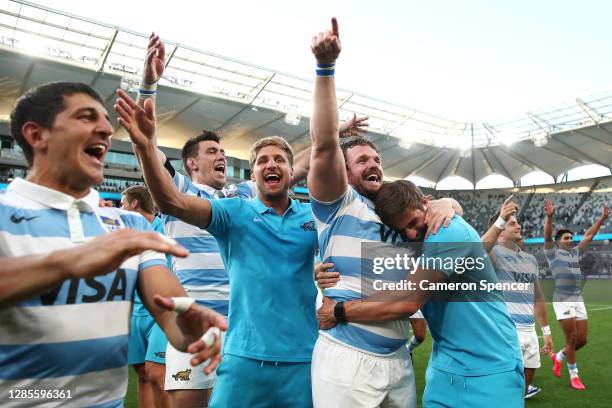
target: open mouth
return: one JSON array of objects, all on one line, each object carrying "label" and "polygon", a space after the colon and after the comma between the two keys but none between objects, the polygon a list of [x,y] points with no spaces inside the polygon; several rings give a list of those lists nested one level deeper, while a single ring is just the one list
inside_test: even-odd
[{"label": "open mouth", "polygon": [[271,185],[279,184],[281,180],[281,176],[275,173],[270,173],[264,176],[264,180],[266,183],[267,184],[273,184]]},{"label": "open mouth", "polygon": [[218,175],[225,176],[226,169],[226,165],[222,163],[221,164],[217,164],[214,168],[214,172]]},{"label": "open mouth", "polygon": [[96,143],[85,147],[84,151],[87,155],[102,164],[105,155],[108,149],[107,145],[103,143]]},{"label": "open mouth", "polygon": [[379,175],[374,173],[366,176],[365,179],[368,183],[377,184],[381,183],[380,182],[380,177],[378,176]]}]

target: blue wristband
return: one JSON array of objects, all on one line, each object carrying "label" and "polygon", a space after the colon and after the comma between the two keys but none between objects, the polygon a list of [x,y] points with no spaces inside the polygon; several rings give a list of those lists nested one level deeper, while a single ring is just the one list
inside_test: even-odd
[{"label": "blue wristband", "polygon": [[139,88],[139,94],[148,96],[156,94],[158,92],[155,90],[149,90],[141,88]]},{"label": "blue wristband", "polygon": [[334,76],[335,70],[335,63],[319,63],[317,64],[316,75],[318,76],[329,77]]}]

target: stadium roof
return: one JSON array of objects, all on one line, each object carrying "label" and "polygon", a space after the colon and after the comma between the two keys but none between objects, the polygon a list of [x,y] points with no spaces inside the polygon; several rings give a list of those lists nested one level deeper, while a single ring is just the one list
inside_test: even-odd
[{"label": "stadium roof", "polygon": [[[437,182],[448,176],[460,176],[474,183],[491,174],[499,174],[516,181],[528,173],[539,170],[556,177],[569,169],[585,164],[598,164],[610,169],[612,162],[612,92],[577,99],[572,103],[525,113],[522,117],[475,123],[454,121],[341,89],[337,93],[341,119],[349,118],[353,113],[370,116],[370,138],[381,148],[386,176],[402,178],[413,175]],[[186,45],[167,42],[167,65],[157,101],[161,144],[180,148],[185,140],[205,128],[219,131],[224,137],[225,148],[232,154],[244,158],[253,140],[270,135],[283,135],[299,151],[308,145],[308,128],[311,109],[312,81],[206,52]],[[137,89],[148,36],[26,2],[0,0],[0,119],[6,120],[12,104],[19,95],[31,87],[53,80],[83,81],[92,85],[103,95],[111,113],[115,88]],[[119,138],[126,137],[123,130],[117,129]]]}]

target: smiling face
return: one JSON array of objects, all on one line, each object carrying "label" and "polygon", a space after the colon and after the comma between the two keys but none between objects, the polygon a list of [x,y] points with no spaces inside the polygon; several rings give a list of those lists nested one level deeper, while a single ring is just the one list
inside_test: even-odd
[{"label": "smiling face", "polygon": [[259,149],[252,167],[251,177],[256,183],[260,193],[265,200],[270,201],[274,201],[283,198],[287,196],[290,183],[292,176],[292,170],[288,155],[284,150],[277,146],[273,145],[268,145]]},{"label": "smiling face", "polygon": [[346,162],[348,182],[353,187],[362,195],[371,199],[375,197],[382,184],[383,178],[383,172],[379,154],[371,146],[365,145],[357,145],[349,148],[346,152]]},{"label": "smiling face", "polygon": [[110,141],[113,131],[107,111],[102,104],[87,94],[77,93],[64,97],[64,110],[58,113],[49,129],[33,122],[28,122],[23,125],[22,133],[26,134],[33,150],[33,172],[40,168],[50,184],[61,184],[69,191],[87,191],[94,185],[99,184],[103,181],[104,159],[110,147]]},{"label": "smiling face", "polygon": [[194,182],[207,185],[218,190],[222,189],[226,183],[226,176],[227,162],[224,150],[218,142],[211,140],[206,140],[198,143],[198,147],[197,154],[191,157],[187,158],[187,166],[189,167],[191,178]]},{"label": "smiling face", "polygon": [[510,216],[508,220],[505,225],[504,230],[500,232],[499,239],[500,242],[512,242],[516,243],[523,239],[521,227],[518,221],[515,216]]}]

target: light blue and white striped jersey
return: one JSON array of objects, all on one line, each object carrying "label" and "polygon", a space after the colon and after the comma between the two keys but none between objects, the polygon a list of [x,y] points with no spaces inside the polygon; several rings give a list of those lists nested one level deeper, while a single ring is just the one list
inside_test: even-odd
[{"label": "light blue and white striped jersey", "polygon": [[502,291],[511,318],[517,327],[535,327],[534,312],[534,305],[535,297],[534,286],[537,281],[539,272],[538,263],[535,257],[517,247],[517,251],[512,250],[500,245],[495,245],[491,252],[494,257],[494,267],[498,278],[500,282],[508,282],[529,283],[529,289],[522,291]]},{"label": "light blue and white striped jersey", "polygon": [[582,301],[581,293],[583,284],[584,277],[579,264],[580,259],[582,255],[579,251],[577,246],[573,247],[571,251],[566,251],[555,246],[551,249],[544,252],[555,281],[555,289],[553,297],[553,301]]},{"label": "light blue and white striped jersey", "polygon": [[[60,401],[64,407],[121,407],[127,390],[127,352],[132,299],[139,272],[149,267],[166,265],[163,254],[147,251],[126,261],[115,272],[87,279],[69,279],[44,293],[21,302],[14,306],[0,310],[0,389],[70,389],[72,398]],[[0,257],[9,257],[48,253],[52,251],[70,248],[103,234],[126,227],[141,230],[151,230],[149,223],[140,215],[114,208],[98,207],[98,193],[93,189],[86,197],[77,200],[63,193],[17,178],[0,195]],[[42,406],[43,400],[19,401],[25,406]],[[43,406],[58,406],[58,400]]]},{"label": "light blue and white striped jersey", "polygon": [[[325,262],[333,262],[335,271],[340,272],[340,280],[336,286],[325,290],[324,294],[336,301],[346,301],[364,298],[370,294],[361,292],[361,243],[380,243],[384,238],[391,235],[374,211],[374,204],[368,199],[358,193],[353,187],[349,186],[345,194],[331,203],[320,202],[311,197],[311,205],[317,228],[321,258]],[[387,355],[404,346],[410,332],[409,317],[400,320],[366,323],[352,323],[338,325],[329,330],[321,331],[321,334],[330,336],[346,345],[374,354]]]},{"label": "light blue and white striped jersey", "polygon": [[[216,239],[207,231],[182,221],[172,216],[163,215],[166,235],[174,239],[189,251],[189,256],[185,258],[173,258],[173,268],[178,278],[189,296],[195,299],[200,304],[227,316],[229,300],[229,278],[220,255]],[[221,194],[213,188],[206,185],[194,183],[187,177],[176,170],[173,179],[175,184],[181,193],[209,199],[214,199],[226,196],[235,196],[243,198],[250,198],[256,195],[254,182],[245,182],[229,188]]]}]

